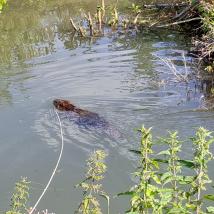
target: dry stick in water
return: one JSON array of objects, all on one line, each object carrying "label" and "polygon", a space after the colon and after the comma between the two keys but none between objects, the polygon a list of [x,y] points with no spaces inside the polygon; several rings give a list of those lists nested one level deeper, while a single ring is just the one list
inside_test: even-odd
[{"label": "dry stick in water", "polygon": [[175,25],[177,25],[190,22],[198,20],[202,20],[202,18],[198,17],[194,17],[196,18],[193,18],[181,21],[171,23],[163,25],[157,26],[156,27],[158,28],[167,27]]},{"label": "dry stick in water", "polygon": [[103,9],[99,8],[97,10],[98,21],[99,31],[101,34],[102,30],[102,15],[101,10]]},{"label": "dry stick in water", "polygon": [[182,3],[168,4],[147,4],[143,5],[144,8],[151,9],[157,8],[158,9],[168,9],[178,7],[183,7],[188,6],[188,3],[184,3],[186,2]]},{"label": "dry stick in water", "polygon": [[85,33],[84,28],[80,26],[79,29],[79,31],[78,32],[81,37],[85,37],[86,36]]},{"label": "dry stick in water", "polygon": [[102,21],[104,24],[105,11],[105,0],[102,0]]},{"label": "dry stick in water", "polygon": [[170,70],[174,75],[176,77],[177,81],[182,82],[188,83],[188,76],[187,69],[186,60],[183,52],[184,65],[185,67],[185,76],[184,74],[180,74],[177,70],[173,62],[172,61],[168,59],[164,59],[156,55],[157,59],[158,58],[167,65]]},{"label": "dry stick in water", "polygon": [[134,25],[136,25],[139,17],[140,15],[140,13],[138,13],[135,18],[133,22]]},{"label": "dry stick in water", "polygon": [[70,22],[72,26],[77,33],[78,29],[75,24],[72,18],[70,18]]},{"label": "dry stick in water", "polygon": [[61,148],[59,156],[55,167],[47,184],[42,193],[37,201],[34,206],[29,213],[29,214],[33,214],[33,213],[38,205],[42,198],[46,192],[53,178],[56,173],[56,171],[58,167],[62,156],[64,145],[64,140],[63,135],[62,124],[59,116],[56,110],[55,109],[55,113],[56,113],[60,128],[61,142]]},{"label": "dry stick in water", "polygon": [[88,20],[90,32],[90,36],[94,36],[93,22],[91,16],[90,11],[88,14],[88,18],[86,15],[87,20]]}]

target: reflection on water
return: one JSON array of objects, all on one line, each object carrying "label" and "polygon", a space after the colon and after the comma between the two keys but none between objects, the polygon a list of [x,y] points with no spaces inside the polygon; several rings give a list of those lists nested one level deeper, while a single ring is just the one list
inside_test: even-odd
[{"label": "reflection on water", "polygon": [[[35,1],[27,1],[11,1],[9,4],[9,8],[4,11],[0,18],[0,63],[10,64],[11,63],[19,63],[32,58],[32,57],[36,57],[49,54],[55,51],[55,37],[57,33],[57,38],[64,41],[67,36],[70,36],[72,28],[69,21],[70,17],[74,17],[80,14],[80,9],[92,11],[96,9],[97,2],[92,0],[72,1],[68,0],[58,1],[43,0]],[[114,1],[108,1],[109,4]],[[126,0],[123,4],[127,4]]]},{"label": "reflection on water", "polygon": [[[181,131],[182,138],[191,135],[196,127],[203,126],[213,129],[213,112],[195,112],[199,105],[200,92],[194,86],[198,83],[191,79],[189,84],[177,82],[173,74],[160,58],[169,59],[173,62],[178,72],[183,72],[185,68],[182,55],[186,53],[190,41],[183,35],[173,31],[144,31],[133,34],[122,32],[109,33],[105,37],[97,38],[79,39],[73,36],[70,30],[69,17],[75,17],[80,6],[88,10],[96,7],[96,1],[74,1],[70,0],[56,1],[43,1],[11,1],[9,6],[0,17],[0,118],[0,161],[1,179],[0,192],[1,209],[6,209],[14,183],[21,176],[28,176],[32,183],[32,192],[31,205],[41,193],[41,189],[47,181],[58,156],[60,139],[59,128],[53,109],[52,101],[57,98],[62,98],[70,100],[80,107],[97,113],[108,122],[111,132],[100,129],[92,128],[87,129],[62,117],[65,142],[65,148],[60,168],[49,191],[40,206],[56,213],[67,214],[68,210],[72,213],[77,207],[81,196],[79,191],[72,187],[81,180],[84,170],[83,166],[90,152],[96,149],[105,149],[109,155],[107,159],[108,171],[104,185],[106,191],[112,195],[125,190],[130,183],[130,172],[134,171],[133,166],[136,166],[136,157],[127,151],[131,148],[137,148],[139,139],[134,129],[138,127],[143,123],[147,126],[153,126],[154,135],[159,136],[166,133],[167,128]],[[127,204],[126,199],[118,199],[111,203],[112,214],[122,212],[121,207],[125,209]],[[187,63],[187,72],[195,71],[190,58],[185,55]],[[184,157],[189,157],[192,147],[185,143]],[[211,168],[211,176],[214,172]]]}]

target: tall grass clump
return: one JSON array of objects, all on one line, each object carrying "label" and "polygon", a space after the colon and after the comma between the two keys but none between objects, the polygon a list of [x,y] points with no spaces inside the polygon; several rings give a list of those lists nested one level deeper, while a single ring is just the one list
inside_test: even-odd
[{"label": "tall grass clump", "polygon": [[214,206],[206,206],[205,198],[212,201],[214,200],[214,195],[206,195],[205,192],[208,184],[212,182],[208,175],[208,162],[213,159],[213,155],[210,151],[210,145],[214,142],[214,138],[211,132],[203,128],[199,128],[196,132],[195,136],[190,139],[190,142],[193,146],[193,156],[192,160],[185,160],[181,159],[180,154],[182,150],[182,141],[179,140],[177,132],[169,132],[168,136],[160,139],[161,145],[165,145],[165,149],[158,153],[153,150],[153,146],[156,142],[152,139],[151,128],[147,129],[143,127],[140,129],[141,135],[140,150],[132,150],[140,155],[139,167],[134,174],[137,179],[137,183],[127,192],[121,193],[118,195],[127,195],[131,196],[130,203],[130,208],[126,213],[133,214],[159,214],[166,213],[170,214],[175,213],[194,213],[198,214],[207,213],[214,213]]},{"label": "tall grass clump", "polygon": [[105,156],[106,158],[106,153],[102,150],[96,150],[90,157],[87,161],[87,171],[85,176],[86,178],[80,183],[76,186],[83,189],[83,198],[76,213],[89,214],[102,214],[102,212],[98,198],[100,196],[104,197],[107,200],[108,204],[108,209],[107,213],[109,213],[109,199],[108,195],[104,192],[101,182],[104,177],[104,173],[105,173],[107,168],[105,163],[104,162]]}]

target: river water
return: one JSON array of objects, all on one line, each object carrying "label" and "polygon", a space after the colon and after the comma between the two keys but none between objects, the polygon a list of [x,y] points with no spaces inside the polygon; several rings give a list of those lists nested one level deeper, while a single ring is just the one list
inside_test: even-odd
[{"label": "river water", "polygon": [[[40,204],[39,209],[47,208],[51,211],[62,214],[73,213],[77,208],[81,198],[81,191],[73,187],[83,179],[85,170],[85,161],[95,149],[104,149],[108,154],[106,162],[109,168],[103,183],[106,191],[111,196],[128,189],[133,183],[130,173],[135,170],[137,157],[130,153],[129,149],[138,148],[139,136],[135,130],[143,124],[147,127],[153,126],[153,133],[155,137],[165,135],[168,129],[173,130],[178,130],[184,142],[183,158],[191,158],[192,146],[186,139],[194,133],[197,127],[203,126],[213,131],[214,119],[214,113],[199,111],[201,92],[195,85],[199,84],[193,79],[187,84],[179,81],[160,58],[169,59],[173,62],[177,71],[191,73],[197,71],[192,58],[187,55],[190,44],[189,38],[178,32],[163,30],[159,30],[125,33],[108,31],[104,37],[84,40],[73,37],[69,21],[70,17],[77,17],[81,8],[92,11],[96,6],[97,2],[92,0],[32,1],[11,1],[0,16],[0,143],[0,208],[6,210],[8,207],[14,184],[22,176],[28,177],[31,182],[31,206],[35,202],[48,180],[58,157],[60,149],[60,135],[59,128],[52,104],[53,99],[60,98],[71,100],[78,106],[95,112],[106,119],[111,127],[112,132],[94,128],[86,129],[63,118],[63,126],[65,145],[61,163],[53,182],[44,198]],[[123,213],[128,206],[126,198],[117,198],[111,202],[112,213]],[[122,1],[121,8],[129,5],[129,1]],[[213,167],[210,171],[210,177],[214,177]],[[184,62],[184,54],[187,66]]]}]

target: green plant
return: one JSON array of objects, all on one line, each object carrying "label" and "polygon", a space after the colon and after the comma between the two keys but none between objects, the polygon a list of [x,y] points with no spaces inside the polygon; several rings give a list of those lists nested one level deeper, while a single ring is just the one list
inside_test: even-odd
[{"label": "green plant", "polygon": [[206,190],[206,184],[213,182],[211,181],[208,175],[208,167],[207,165],[209,161],[213,159],[213,155],[212,154],[209,150],[211,143],[213,143],[214,142],[214,138],[211,136],[211,132],[210,132],[203,128],[199,128],[197,132],[196,131],[196,136],[192,138],[192,141],[195,148],[194,157],[193,162],[194,160],[195,167],[195,171],[196,173],[195,178],[192,183],[191,182],[192,187],[191,191],[194,193],[195,199],[193,201],[195,205],[196,212],[197,214],[202,213],[202,207],[203,203],[202,192],[204,190]]},{"label": "green plant", "polygon": [[141,7],[142,6],[137,5],[133,3],[132,2],[132,6],[130,8],[132,12],[136,15],[137,15],[137,14],[142,12]]},{"label": "green plant", "polygon": [[24,214],[26,211],[27,210],[26,205],[27,202],[29,197],[29,186],[30,182],[26,179],[28,178],[21,178],[21,180],[20,181],[16,183],[15,187],[14,192],[11,199],[11,210],[7,211],[6,214]]},{"label": "green plant", "polygon": [[211,3],[205,1],[201,1],[199,5],[198,9],[201,15],[203,24],[203,27],[206,32],[208,32],[208,34],[214,35],[214,7],[213,3],[209,2]]},{"label": "green plant", "polygon": [[84,179],[84,181],[77,185],[77,187],[81,187],[83,189],[83,193],[84,197],[79,206],[78,211],[76,211],[76,213],[89,214],[101,214],[102,212],[100,206],[99,200],[98,200],[97,196],[102,196],[106,198],[108,202],[108,210],[109,208],[109,198],[104,191],[101,183],[100,182],[104,177],[103,175],[106,171],[106,166],[104,162],[103,162],[106,156],[105,152],[101,150],[96,150],[90,157],[87,161],[87,166],[86,179]]},{"label": "green plant", "polygon": [[152,179],[156,184],[160,183],[158,177],[156,173],[156,169],[158,169],[158,165],[157,161],[152,159],[151,156],[153,154],[152,145],[153,145],[151,132],[149,131],[152,129],[147,129],[143,127],[140,131],[142,136],[141,138],[140,149],[140,165],[138,171],[134,173],[139,179],[139,183],[132,188],[130,192],[124,193],[131,195],[131,208],[128,213],[150,213],[151,206],[152,207],[156,210],[159,208],[155,207],[157,203],[156,202],[155,195],[157,194],[157,190],[156,186],[152,184]]},{"label": "green plant", "polygon": [[119,17],[117,5],[113,5],[115,6],[111,6],[110,9],[111,14],[111,18],[108,22],[109,25],[114,27],[117,26],[117,25],[119,21]]},{"label": "green plant", "polygon": [[[205,199],[214,200],[214,195],[204,195],[204,191],[208,183],[211,183],[211,180],[208,176],[208,170],[207,165],[209,161],[213,159],[213,155],[210,151],[210,145],[214,142],[214,138],[210,132],[203,128],[199,128],[196,133],[191,139],[193,146],[194,152],[192,160],[182,160],[179,155],[182,149],[182,143],[178,138],[177,132],[169,132],[169,136],[160,139],[161,145],[163,144],[167,146],[167,148],[156,154],[153,149],[154,142],[152,139],[151,128],[149,129],[142,127],[140,131],[141,133],[140,151],[132,150],[140,155],[140,165],[138,168],[137,172],[134,173],[138,180],[137,184],[127,192],[118,194],[121,195],[127,195],[131,196],[130,202],[132,206],[128,212],[130,214],[148,214],[152,213],[156,214],[169,213],[167,214],[178,213],[194,213],[198,214],[207,213],[213,213],[214,207],[212,206],[206,207]],[[184,166],[188,168],[188,170],[184,170]]]},{"label": "green plant", "polygon": [[7,2],[7,0],[0,0],[0,13],[2,11],[3,7]]}]

